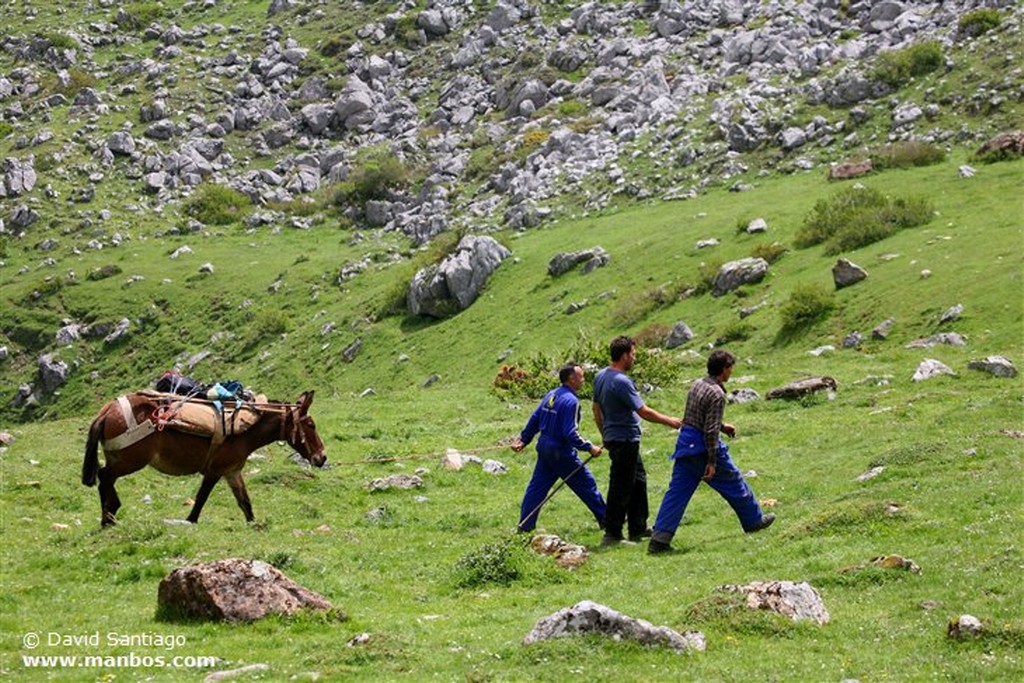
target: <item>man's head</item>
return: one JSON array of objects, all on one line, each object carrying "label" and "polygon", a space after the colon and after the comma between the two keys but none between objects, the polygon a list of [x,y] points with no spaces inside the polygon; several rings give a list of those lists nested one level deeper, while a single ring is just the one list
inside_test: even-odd
[{"label": "man's head", "polygon": [[627,370],[631,368],[633,364],[633,356],[635,349],[635,342],[632,338],[622,335],[613,339],[610,344],[610,357],[613,364],[622,365],[623,369]]},{"label": "man's head", "polygon": [[579,389],[583,383],[585,375],[583,367],[574,362],[568,362],[559,369],[559,379],[562,384],[570,387],[575,391]]},{"label": "man's head", "polygon": [[721,377],[726,371],[730,371],[737,359],[735,355],[727,351],[719,349],[712,352],[708,358],[707,363],[707,367],[708,375],[714,377]]}]

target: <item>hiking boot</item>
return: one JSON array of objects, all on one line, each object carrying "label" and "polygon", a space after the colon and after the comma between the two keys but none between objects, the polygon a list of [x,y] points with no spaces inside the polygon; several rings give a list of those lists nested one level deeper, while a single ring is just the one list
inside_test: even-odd
[{"label": "hiking boot", "polygon": [[675,551],[669,543],[651,539],[648,544],[648,548],[647,552],[651,555],[668,554],[675,552]]},{"label": "hiking boot", "polygon": [[629,540],[635,543],[641,541],[646,538],[650,538],[653,533],[653,528],[648,528],[643,531],[636,534],[629,534]]},{"label": "hiking boot", "polygon": [[776,517],[774,513],[769,513],[762,516],[759,522],[752,527],[744,531],[747,533],[754,533],[772,525]]},{"label": "hiking boot", "polygon": [[621,545],[635,545],[635,542],[616,536],[605,534],[602,538],[600,544],[601,547],[609,547]]}]

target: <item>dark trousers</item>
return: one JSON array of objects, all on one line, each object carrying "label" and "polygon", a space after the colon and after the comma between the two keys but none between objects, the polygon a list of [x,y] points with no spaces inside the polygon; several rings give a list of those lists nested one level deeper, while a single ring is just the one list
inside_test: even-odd
[{"label": "dark trousers", "polygon": [[640,442],[605,442],[610,461],[610,476],[608,493],[606,498],[605,533],[611,537],[622,538],[623,526],[627,526],[629,535],[638,536],[646,530],[649,515],[646,472],[639,452]]}]

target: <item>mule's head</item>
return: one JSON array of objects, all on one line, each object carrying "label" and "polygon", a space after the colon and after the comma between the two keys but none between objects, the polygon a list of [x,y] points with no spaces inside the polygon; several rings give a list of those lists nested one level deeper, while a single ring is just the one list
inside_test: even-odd
[{"label": "mule's head", "polygon": [[313,398],[314,392],[310,391],[302,394],[288,415],[289,427],[286,431],[286,437],[290,446],[315,467],[322,467],[326,461],[323,443],[317,431],[313,418],[309,415],[308,410]]}]

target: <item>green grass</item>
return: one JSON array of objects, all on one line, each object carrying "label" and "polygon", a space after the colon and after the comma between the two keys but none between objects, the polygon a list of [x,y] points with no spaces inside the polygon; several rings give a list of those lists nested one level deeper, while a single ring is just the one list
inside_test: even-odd
[{"label": "green grass", "polygon": [[[58,352],[101,369],[97,377],[77,373],[35,423],[5,423],[17,439],[2,456],[0,520],[4,535],[2,616],[4,669],[33,680],[93,680],[101,670],[24,670],[22,633],[171,633],[187,640],[176,654],[220,656],[219,669],[267,662],[272,680],[311,675],[359,680],[517,680],[546,678],[556,661],[596,678],[634,680],[1008,680],[1021,674],[1021,441],[1001,432],[1023,429],[1021,379],[1001,380],[965,368],[968,359],[998,353],[1021,360],[1020,254],[1003,236],[1020,232],[1019,215],[1003,200],[1020,179],[1021,161],[985,166],[983,184],[956,177],[956,156],[943,164],[884,173],[889,192],[928,187],[939,216],[932,223],[847,254],[871,273],[866,281],[838,292],[832,316],[793,341],[778,342],[782,303],[801,285],[829,286],[833,260],[814,247],[790,252],[773,265],[769,279],[738,296],[681,298],[624,329],[608,320],[621,298],[695,278],[704,254],[691,250],[698,238],[719,237],[716,257],[741,258],[767,239],[790,245],[811,205],[834,191],[819,175],[766,181],[755,193],[721,194],[596,216],[507,239],[518,260],[501,266],[474,307],[444,322],[364,317],[400,271],[384,262],[340,286],[332,281],[341,263],[401,246],[381,242],[349,246],[348,233],[325,226],[302,232],[239,231],[133,241],[120,249],[81,253],[73,268],[82,275],[109,262],[124,270],[111,278],[62,285],[29,309],[4,308],[4,321],[16,315],[45,339],[60,315],[101,320],[149,315],[151,321],[112,357],[96,341]],[[533,406],[530,399],[501,400],[489,391],[503,350],[513,350],[506,363],[571,349],[580,333],[599,339],[686,319],[697,335],[683,355],[736,328],[738,309],[765,300],[770,304],[744,320],[744,335],[729,347],[741,355],[739,377],[760,393],[807,374],[831,374],[841,387],[834,401],[760,402],[727,409],[740,431],[732,452],[760,498],[776,500],[777,525],[763,534],[744,536],[727,506],[706,487],[698,491],[675,541],[683,554],[650,559],[640,547],[595,552],[578,572],[557,571],[543,559],[515,554],[506,560],[514,576],[496,582],[465,574],[511,535],[533,458],[497,446],[520,429]],[[309,474],[297,470],[276,445],[246,467],[258,525],[247,527],[226,486],[218,484],[197,527],[168,526],[162,520],[184,518],[199,481],[145,471],[120,480],[120,525],[101,532],[96,492],[77,483],[85,430],[95,408],[118,392],[145,385],[178,356],[210,346],[215,354],[194,370],[202,378],[231,376],[285,399],[316,388],[313,409],[333,468]],[[271,619],[248,626],[156,622],[156,586],[175,566],[227,557],[261,558],[332,601],[348,618]],[[682,655],[589,637],[523,647],[521,641],[536,619],[587,598],[659,625],[704,631],[710,645],[705,653]],[[819,589],[833,620],[820,628],[734,608],[715,587],[764,579],[808,580]],[[596,548],[600,533],[578,501],[562,491],[543,510],[541,525],[564,538]],[[673,433],[652,426],[643,442],[653,508],[668,482]],[[553,253],[598,245],[613,255],[606,268],[551,279],[545,269]],[[904,349],[905,342],[936,332],[942,311],[963,302],[965,316],[951,327],[969,337],[969,348]],[[865,333],[887,316],[898,320],[890,339],[816,358],[805,352],[857,328]],[[438,459],[451,446],[509,464],[508,475],[443,471]],[[647,398],[661,412],[681,413],[687,381],[703,374],[700,362],[683,361],[678,378]],[[428,467],[420,491],[369,493],[362,485],[374,477]],[[991,630],[980,642],[955,643],[945,637],[946,621],[965,612],[981,618]],[[839,571],[888,552],[912,558],[922,574]],[[5,300],[18,302],[58,274],[39,268],[3,280]],[[266,323],[263,311],[282,311],[290,329],[247,350],[240,345]],[[909,378],[923,357],[940,358],[959,375],[916,384]],[[772,227],[767,237],[735,234],[736,215],[762,215]],[[3,374],[6,392],[34,356],[18,345]],[[124,679],[180,680],[180,670],[112,671]],[[343,363],[339,354],[358,334],[365,344],[355,363]],[[54,646],[38,654],[93,654],[89,648]],[[111,645],[101,655],[166,653]],[[186,242],[196,253],[171,261],[166,254]],[[198,279],[195,270],[205,260],[216,264],[214,275]],[[572,317],[563,313],[567,301],[592,301]],[[598,459],[593,470],[605,489],[608,462]],[[878,464],[884,473],[864,483],[855,477]],[[370,643],[349,648],[344,643],[366,631]],[[442,379],[426,390],[419,385],[433,372]],[[366,518],[378,506],[386,509],[381,521]],[[327,320],[338,332],[320,335]]]}]

